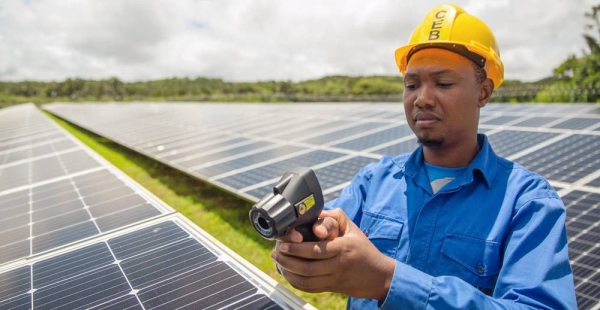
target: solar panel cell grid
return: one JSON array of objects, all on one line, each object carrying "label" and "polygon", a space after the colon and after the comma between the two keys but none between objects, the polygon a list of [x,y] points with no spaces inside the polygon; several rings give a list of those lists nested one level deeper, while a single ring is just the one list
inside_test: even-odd
[{"label": "solar panel cell grid", "polygon": [[263,197],[268,193],[272,192],[272,189],[275,184],[275,181],[273,184],[267,185],[245,192],[246,194],[252,196],[250,197],[254,197],[255,200],[261,199]]},{"label": "solar panel cell grid", "polygon": [[[209,162],[214,161],[225,158],[269,147],[275,147],[275,145],[268,142],[260,141],[255,142],[241,146],[223,150],[211,152],[209,152],[210,154],[198,156],[199,157],[194,156],[189,159],[185,158],[173,162],[184,167],[189,168],[201,165]],[[194,153],[199,153],[197,149]],[[189,155],[194,154],[191,151]]]},{"label": "solar panel cell grid", "polygon": [[216,165],[193,170],[201,175],[214,176],[250,166],[256,164],[263,162],[265,158],[276,158],[280,157],[304,150],[306,148],[295,146],[287,145],[265,151],[216,164]]},{"label": "solar panel cell grid", "polygon": [[506,157],[548,140],[560,134],[556,133],[549,133],[537,132],[519,131],[506,130],[498,132],[489,135],[490,142],[495,152],[501,156]]},{"label": "solar panel cell grid", "polygon": [[338,198],[342,191],[343,190],[338,190],[324,195],[324,200],[327,202],[332,200]]},{"label": "solar panel cell grid", "polygon": [[600,121],[600,119],[592,118],[572,118],[574,119],[569,119],[559,123],[552,126],[552,128],[569,129],[578,130],[582,130],[594,125],[598,124]]},{"label": "solar panel cell grid", "polygon": [[597,279],[600,275],[600,270],[597,265],[598,260],[594,253],[598,253],[600,249],[600,236],[598,222],[600,219],[600,194],[590,193],[579,191],[575,191],[568,194],[562,198],[567,208],[567,214],[568,218],[567,223],[568,234],[570,241],[569,245],[571,262],[573,266],[578,304],[581,309],[588,309],[592,305],[598,303],[598,296],[600,296],[600,283],[591,279]]},{"label": "solar panel cell grid", "polygon": [[5,309],[31,309],[31,296],[27,293],[30,289],[31,285],[31,275],[29,266],[23,267],[0,274],[0,293],[1,291],[4,298],[0,298],[0,308]]},{"label": "solar panel cell grid", "polygon": [[201,152],[205,152],[208,150],[222,149],[223,148],[236,146],[250,143],[252,142],[245,138],[238,138],[222,135],[219,135],[211,137],[202,137],[197,140],[187,141],[187,147],[185,147],[174,145],[161,145],[156,149],[160,151],[154,152],[153,150],[152,154],[157,154],[158,157],[173,161],[182,159],[189,155],[196,155]]},{"label": "solar panel cell grid", "polygon": [[364,150],[384,143],[389,141],[407,136],[411,136],[413,134],[409,126],[405,125],[399,126],[377,132],[372,134],[334,145],[336,147],[354,150]]},{"label": "solar panel cell grid", "polygon": [[532,117],[530,118],[513,124],[513,126],[534,127],[543,127],[543,126],[556,121],[561,118],[557,117]]},{"label": "solar panel cell grid", "polygon": [[12,236],[9,236],[1,238],[2,246],[0,246],[0,262],[6,262],[16,260],[30,254],[30,241],[26,239],[29,235],[29,229],[26,227],[20,227],[15,230],[10,231]]},{"label": "solar panel cell grid", "polygon": [[333,160],[345,155],[340,153],[325,151],[314,151],[309,153],[300,155],[295,157],[250,170],[232,175],[224,178],[218,179],[218,181],[231,187],[240,189],[275,178],[279,178],[284,173],[296,167],[304,166],[305,167],[309,167]]},{"label": "solar panel cell grid", "polygon": [[586,185],[594,187],[600,188],[600,178],[597,178],[587,183]]},{"label": "solar panel cell grid", "polygon": [[32,277],[28,266],[18,268],[0,274],[2,293],[0,297],[0,305],[17,304],[24,307],[30,306],[30,299],[37,308],[54,308],[58,307],[79,308],[103,307],[110,308],[124,305],[141,306],[148,308],[174,308],[186,306],[193,308],[219,308],[242,304],[251,309],[261,309],[265,306],[271,306],[275,309],[282,309],[214,253],[174,222],[165,221],[160,223],[100,242],[35,262],[31,265]]},{"label": "solar panel cell grid", "polygon": [[586,135],[572,135],[532,153],[514,160],[520,163],[524,166],[551,180],[570,182],[574,182],[598,170],[600,166],[600,136]]},{"label": "solar panel cell grid", "polygon": [[155,151],[155,153],[159,149],[167,149],[169,145],[180,143],[182,141],[186,142],[197,138],[201,139],[205,133],[192,130],[187,130],[181,132],[175,133],[167,137],[154,139],[142,142],[135,145],[135,147],[142,150]]},{"label": "solar panel cell grid", "polygon": [[62,134],[55,131],[53,132],[47,132],[43,134],[36,135],[35,137],[31,137],[22,139],[18,139],[10,141],[6,140],[0,140],[0,152],[6,152],[25,147],[28,148],[32,145],[49,141],[54,141],[64,139]]},{"label": "solar panel cell grid", "polygon": [[315,173],[318,178],[322,188],[327,189],[345,182],[352,179],[360,169],[370,163],[377,161],[376,159],[359,156],[322,168],[315,170]]},{"label": "solar panel cell grid", "polygon": [[[102,167],[101,163],[92,157],[63,132],[61,138],[55,141],[37,142],[36,146],[21,146],[23,153],[18,162],[6,163],[0,167],[0,173],[4,176],[0,180],[0,209],[3,215],[0,228],[2,232],[0,239],[0,265],[21,258],[33,255],[97,235],[101,232],[84,203],[85,199],[78,190],[78,186],[85,187],[85,181],[96,173]],[[30,114],[30,118],[43,126],[26,127],[22,130],[14,130],[4,133],[4,141],[13,139],[15,134],[22,136],[27,129],[35,128],[36,130],[32,137],[45,134],[37,129],[44,128],[48,131],[56,132],[58,128],[33,107],[20,107],[23,114]],[[116,218],[112,220],[104,220],[112,227],[129,224],[162,213],[153,206],[151,212],[141,212],[134,216]],[[99,176],[106,180],[117,180],[113,174],[103,169]],[[120,186],[131,191],[123,182],[118,181]],[[0,114],[0,124],[3,119],[4,114]],[[4,153],[11,155],[16,153],[8,151]],[[84,174],[78,177],[73,173]],[[125,210],[127,205],[121,205]]]},{"label": "solar panel cell grid", "polygon": [[379,148],[375,148],[372,152],[377,154],[395,156],[405,153],[413,152],[418,146],[416,139],[412,138],[412,139],[399,142],[386,146]]},{"label": "solar panel cell grid", "polygon": [[515,121],[517,119],[513,116],[499,116],[497,117],[482,121],[482,124],[491,125],[504,125],[507,123]]},{"label": "solar panel cell grid", "polygon": [[37,138],[38,135],[46,133],[50,133],[57,128],[53,128],[51,125],[45,124],[38,125],[22,128],[18,128],[14,130],[7,130],[0,133],[0,138],[3,143],[9,143]]},{"label": "solar panel cell grid", "polygon": [[369,130],[375,129],[383,126],[387,124],[383,123],[361,123],[350,127],[339,130],[326,134],[307,139],[302,139],[301,136],[298,140],[306,143],[310,143],[319,145],[323,144],[327,144],[337,140],[351,136],[355,134],[359,134]]},{"label": "solar panel cell grid", "polygon": [[331,130],[335,128],[341,127],[345,127],[352,123],[348,121],[335,121],[323,122],[322,120],[317,122],[307,122],[310,127],[289,128],[278,135],[275,135],[276,138],[286,140],[297,140],[301,139],[306,136],[310,136]]}]

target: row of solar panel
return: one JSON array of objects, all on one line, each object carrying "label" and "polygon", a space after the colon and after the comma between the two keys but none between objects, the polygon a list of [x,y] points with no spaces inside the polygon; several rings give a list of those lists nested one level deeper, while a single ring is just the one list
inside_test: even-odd
[{"label": "row of solar panel", "polygon": [[31,104],[0,110],[0,210],[3,216],[0,220],[0,309],[63,308],[248,308],[253,309],[310,307],[283,289],[275,288],[276,283],[239,258],[207,240],[199,229],[159,201],[61,129]]},{"label": "row of solar panel", "polygon": [[[324,178],[333,173],[329,167],[343,161],[355,162],[359,169],[365,162],[378,160],[384,154],[394,155],[414,150],[417,145],[410,129],[402,119],[395,118],[376,122],[351,116],[358,110],[381,116],[389,106],[372,108],[352,105],[350,109],[343,106],[334,111],[330,106],[302,106],[307,110],[329,111],[322,114],[313,114],[292,108],[288,113],[280,107],[275,111],[258,109],[254,106],[236,106],[235,111],[219,112],[218,107],[213,105],[196,107],[185,105],[169,105],[138,104],[125,106],[101,105],[82,106],[72,105],[53,105],[46,107],[52,112],[82,126],[202,179],[210,181],[251,200],[262,197],[266,192],[264,185],[272,184],[279,175],[294,166],[314,166]],[[505,127],[512,122],[506,119],[502,126],[486,124],[492,120],[510,118],[514,121],[523,118],[534,119],[529,114],[506,116],[507,112],[489,112],[482,119],[481,132],[487,133],[494,148],[498,154],[515,160],[554,181],[572,183],[593,172],[589,167],[600,162],[597,152],[600,142],[600,116],[584,118],[578,124],[567,118],[577,113],[543,118],[548,122],[572,123],[588,131],[566,131],[562,129],[539,128],[539,123],[534,121],[536,127]],[[354,173],[355,169],[349,175],[340,175],[341,184],[334,182],[323,186],[326,194],[348,181]],[[564,145],[569,145],[576,153],[585,154],[578,162],[572,162],[573,151]],[[97,115],[124,115],[130,113],[130,118],[102,118]],[[539,159],[559,149],[562,155],[544,160]],[[590,106],[577,107],[581,113],[589,113]],[[333,112],[338,113],[334,120],[330,116]],[[207,119],[211,126],[203,124]],[[594,184],[600,180],[589,180]],[[587,148],[579,148],[584,143]]]},{"label": "row of solar panel", "polygon": [[[83,127],[199,178],[213,183],[250,200],[256,200],[268,192],[281,174],[296,166],[309,166],[315,170],[324,190],[326,200],[334,199],[360,168],[386,154],[393,155],[413,151],[418,145],[405,120],[401,105],[373,104],[228,105],[218,104],[145,104],[92,104],[88,105],[56,104],[45,106],[49,111]],[[600,298],[600,275],[598,263],[600,243],[598,230],[600,203],[600,107],[593,105],[492,105],[482,109],[480,131],[487,134],[495,151],[500,155],[516,161],[546,177],[559,190],[568,209],[568,230],[579,305],[582,310],[597,306]]]}]

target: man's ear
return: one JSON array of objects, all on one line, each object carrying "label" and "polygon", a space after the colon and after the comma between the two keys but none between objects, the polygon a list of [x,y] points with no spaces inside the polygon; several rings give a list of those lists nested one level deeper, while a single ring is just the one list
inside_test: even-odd
[{"label": "man's ear", "polygon": [[485,106],[490,99],[493,91],[493,81],[489,78],[488,78],[482,82],[480,86],[480,91],[478,99],[478,106],[481,108]]}]

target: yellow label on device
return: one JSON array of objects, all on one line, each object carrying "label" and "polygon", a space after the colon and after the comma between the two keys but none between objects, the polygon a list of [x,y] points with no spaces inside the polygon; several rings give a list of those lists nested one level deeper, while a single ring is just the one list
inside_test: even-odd
[{"label": "yellow label on device", "polygon": [[303,202],[306,206],[306,210],[308,210],[315,205],[315,199],[313,194],[310,195],[310,196],[306,198]]},{"label": "yellow label on device", "polygon": [[312,207],[315,205],[315,199],[313,194],[311,194],[311,195],[296,204],[295,206],[299,215],[302,215]]}]

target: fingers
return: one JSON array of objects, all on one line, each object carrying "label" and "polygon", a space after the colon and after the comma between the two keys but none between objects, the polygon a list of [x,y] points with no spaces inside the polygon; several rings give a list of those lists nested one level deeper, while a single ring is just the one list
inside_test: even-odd
[{"label": "fingers", "polygon": [[296,229],[292,229],[288,234],[282,237],[276,239],[278,244],[281,242],[287,242],[300,243],[303,241],[303,237],[301,233],[299,233]]},{"label": "fingers", "polygon": [[300,276],[309,277],[322,276],[331,274],[335,268],[336,261],[335,259],[315,260],[309,260],[291,256],[284,255],[280,253],[273,253],[272,258],[273,258],[283,274],[292,274]]},{"label": "fingers", "polygon": [[300,243],[303,241],[303,237],[302,234],[295,229],[294,229],[287,235],[289,235],[292,242],[296,243]]},{"label": "fingers", "polygon": [[306,292],[315,293],[328,291],[332,291],[333,284],[335,281],[333,275],[315,276],[312,277],[295,274],[286,270],[282,270],[282,274],[294,288],[299,289]]},{"label": "fingers", "polygon": [[282,242],[278,244],[277,250],[278,254],[307,259],[325,259],[337,256],[342,248],[344,240],[338,238],[334,240],[328,241],[298,243]]},{"label": "fingers", "polygon": [[[343,234],[349,232],[349,223],[353,224],[346,214],[345,214],[340,208],[321,212],[320,217],[313,227],[313,233],[319,238],[323,240],[332,240],[340,235],[340,231]],[[303,242],[303,235],[295,229],[293,229],[286,235],[276,240],[279,242],[288,242],[299,243]]]}]

